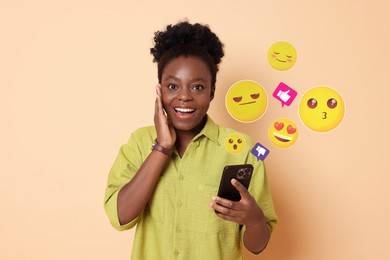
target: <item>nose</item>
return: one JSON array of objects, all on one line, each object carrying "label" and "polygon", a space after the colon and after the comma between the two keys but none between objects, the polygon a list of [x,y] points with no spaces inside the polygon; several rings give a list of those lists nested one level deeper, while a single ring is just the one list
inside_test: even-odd
[{"label": "nose", "polygon": [[178,97],[179,100],[184,101],[188,101],[192,100],[192,95],[189,87],[182,87],[179,92]]}]

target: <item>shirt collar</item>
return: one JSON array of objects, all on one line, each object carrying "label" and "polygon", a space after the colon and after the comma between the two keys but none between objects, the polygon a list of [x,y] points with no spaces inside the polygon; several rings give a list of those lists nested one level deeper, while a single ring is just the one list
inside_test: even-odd
[{"label": "shirt collar", "polygon": [[208,115],[205,116],[207,116],[207,120],[205,125],[199,134],[194,137],[194,141],[198,139],[202,136],[204,136],[219,145],[218,139],[219,133],[219,129],[218,127]]}]

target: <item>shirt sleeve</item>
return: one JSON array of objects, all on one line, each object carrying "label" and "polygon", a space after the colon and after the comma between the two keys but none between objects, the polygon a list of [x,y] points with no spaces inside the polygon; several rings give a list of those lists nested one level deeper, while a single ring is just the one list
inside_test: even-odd
[{"label": "shirt sleeve", "polygon": [[270,228],[271,232],[274,230],[278,222],[278,219],[274,209],[273,201],[268,181],[266,172],[265,165],[263,161],[259,161],[254,163],[256,165],[254,169],[253,182],[249,187],[249,191],[255,199],[262,210],[265,216],[267,223]]},{"label": "shirt sleeve", "polygon": [[[264,162],[260,160],[250,153],[247,159],[247,163],[253,164],[254,169],[251,181],[248,190],[251,195],[252,195],[263,212],[271,232],[276,228],[278,221],[277,216],[275,212],[271,193],[268,181]],[[241,230],[241,241],[243,245],[243,236],[246,229],[245,225]],[[257,253],[252,255],[258,255]]]},{"label": "shirt sleeve", "polygon": [[116,229],[121,231],[129,229],[135,226],[139,220],[140,216],[136,217],[135,219],[128,223],[123,225],[120,224],[118,215],[117,202],[118,194],[121,188],[129,182],[134,176],[140,167],[142,163],[142,159],[140,147],[137,142],[139,139],[136,132],[131,135],[131,136],[127,144],[123,145],[120,149],[116,159],[109,173],[105,194],[104,201],[104,205],[105,211],[107,215],[112,226]]},{"label": "shirt sleeve", "polygon": [[257,175],[256,182],[261,185],[261,186],[252,191],[258,204],[263,211],[264,215],[267,220],[267,223],[271,230],[271,233],[275,228],[278,223],[278,219],[276,215],[272,198],[271,191],[269,185],[264,162],[261,162],[257,170]]}]

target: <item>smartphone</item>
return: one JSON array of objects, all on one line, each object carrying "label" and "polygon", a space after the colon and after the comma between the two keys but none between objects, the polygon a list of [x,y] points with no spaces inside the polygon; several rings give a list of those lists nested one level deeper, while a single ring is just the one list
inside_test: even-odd
[{"label": "smartphone", "polygon": [[240,165],[228,165],[224,167],[222,175],[218,192],[218,196],[234,201],[242,200],[240,194],[236,188],[231,184],[231,180],[234,178],[242,184],[248,189],[252,175],[253,171],[253,165],[249,164],[244,164]]}]

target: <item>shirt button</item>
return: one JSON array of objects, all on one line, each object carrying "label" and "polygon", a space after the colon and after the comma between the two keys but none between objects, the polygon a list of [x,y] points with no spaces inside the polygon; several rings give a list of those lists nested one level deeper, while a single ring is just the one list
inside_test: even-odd
[{"label": "shirt button", "polygon": [[179,227],[177,227],[176,231],[178,232],[176,233],[181,233],[181,228]]},{"label": "shirt button", "polygon": [[182,175],[180,175],[179,178],[180,181],[183,181],[184,180],[184,176]]},{"label": "shirt button", "polygon": [[182,202],[180,200],[177,204],[178,207],[180,208],[182,206]]}]

